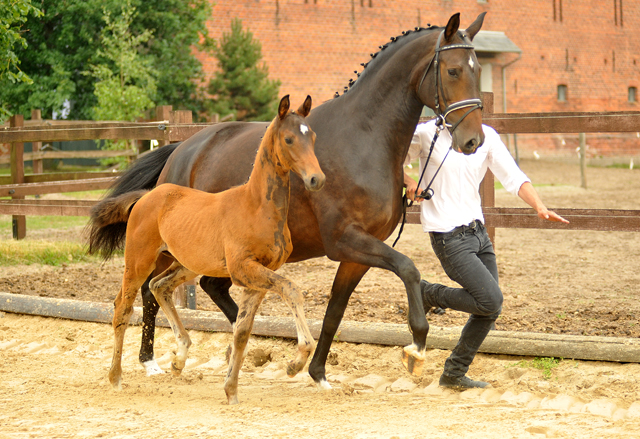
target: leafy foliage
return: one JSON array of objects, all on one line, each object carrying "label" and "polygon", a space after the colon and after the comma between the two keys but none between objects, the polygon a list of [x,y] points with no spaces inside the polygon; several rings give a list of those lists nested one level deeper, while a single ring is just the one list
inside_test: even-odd
[{"label": "leafy foliage", "polygon": [[[153,101],[156,91],[156,83],[149,58],[139,54],[139,47],[150,39],[152,34],[148,29],[137,35],[133,35],[130,28],[135,13],[135,9],[128,0],[120,14],[113,18],[108,11],[103,12],[106,26],[102,31],[101,40],[101,47],[98,51],[98,55],[106,61],[102,64],[91,66],[91,71],[86,73],[97,79],[94,92],[99,103],[92,109],[96,120],[110,120],[133,121],[143,116],[145,110],[150,109],[155,105]],[[119,150],[127,150],[129,146],[126,140],[104,142],[102,149]]]},{"label": "leafy foliage", "polygon": [[224,33],[219,45],[215,45],[214,52],[219,64],[219,70],[210,81],[208,89],[213,98],[209,107],[211,112],[218,113],[223,117],[231,113],[236,120],[271,120],[276,114],[280,81],[268,79],[268,68],[265,64],[257,65],[262,58],[260,42],[253,39],[253,34],[249,31],[243,31],[241,19],[233,19],[230,33]]},{"label": "leafy foliage", "polygon": [[[20,61],[16,50],[27,47],[27,43],[22,34],[22,25],[26,22],[29,15],[37,17],[41,16],[42,12],[32,4],[31,0],[0,0],[0,83],[8,84],[25,83],[29,84],[33,81],[19,67]],[[11,114],[5,101],[0,100],[0,123],[7,119]]]},{"label": "leafy foliage", "polygon": [[[33,83],[13,85],[4,78],[0,78],[0,102],[6,102],[14,113],[30,114],[31,109],[40,108],[44,118],[51,118],[53,112],[61,112],[66,100],[71,103],[69,119],[91,119],[99,98],[94,93],[95,77],[84,74],[90,65],[101,65],[109,62],[100,51],[102,31],[105,26],[103,16],[105,11],[115,18],[126,4],[128,0],[39,0],[44,17],[30,16],[23,26],[29,30],[23,36],[29,47],[18,47],[15,52],[21,62],[21,70],[33,79]],[[173,105],[175,109],[189,109],[198,113],[204,111],[204,98],[198,90],[198,79],[203,80],[202,65],[193,54],[192,47],[207,51],[213,46],[206,29],[206,19],[210,17],[211,9],[208,0],[131,0],[130,4],[138,10],[130,25],[132,36],[142,35],[147,29],[151,34],[150,38],[142,44],[140,51],[147,59],[156,76],[158,86],[155,94],[157,105]],[[10,0],[21,2],[28,0]]]}]

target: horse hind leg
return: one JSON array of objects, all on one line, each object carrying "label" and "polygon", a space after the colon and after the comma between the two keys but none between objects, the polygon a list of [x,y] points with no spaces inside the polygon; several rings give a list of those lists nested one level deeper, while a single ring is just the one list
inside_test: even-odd
[{"label": "horse hind leg", "polygon": [[177,262],[174,262],[171,266],[162,273],[151,280],[149,286],[154,296],[167,317],[176,339],[176,351],[175,356],[172,362],[172,374],[176,376],[180,375],[185,366],[188,352],[191,342],[190,338],[180,319],[173,302],[172,294],[175,288],[179,285],[196,277],[198,275],[190,271]]},{"label": "horse hind leg", "polygon": [[239,305],[238,314],[234,329],[233,345],[230,353],[228,373],[225,380],[224,387],[225,392],[229,405],[238,404],[238,379],[239,373],[246,355],[246,348],[251,332],[256,312],[266,293],[266,290],[252,290],[244,288]]},{"label": "horse hind leg", "polygon": [[133,312],[133,305],[138,289],[144,280],[143,276],[141,281],[139,278],[130,279],[125,275],[123,278],[122,286],[114,302],[114,314],[112,323],[114,331],[114,347],[111,367],[109,373],[109,381],[116,390],[121,390],[122,374],[122,368],[121,363],[122,357],[124,336],[131,316]]},{"label": "horse hind leg", "polygon": [[160,307],[149,287],[150,280],[157,274],[163,271],[171,265],[174,259],[160,254],[156,262],[156,267],[153,272],[141,286],[141,292],[143,304],[142,325],[142,337],[139,355],[139,361],[146,371],[147,376],[159,374],[163,374],[164,372],[157,363],[154,353],[154,342],[156,323],[156,317]]}]

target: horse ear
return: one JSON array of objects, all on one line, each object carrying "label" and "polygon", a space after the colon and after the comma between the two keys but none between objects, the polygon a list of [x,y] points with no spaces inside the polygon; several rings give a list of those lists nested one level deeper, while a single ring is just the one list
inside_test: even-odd
[{"label": "horse ear", "polygon": [[286,95],[281,99],[278,110],[278,115],[281,121],[282,120],[283,120],[287,114],[290,106],[289,95]]},{"label": "horse ear", "polygon": [[474,40],[473,39],[482,27],[484,18],[486,14],[486,12],[482,12],[476,19],[466,30],[466,32],[470,40]]},{"label": "horse ear", "polygon": [[312,100],[310,96],[308,95],[304,102],[299,108],[296,113],[305,118],[306,118],[310,112],[312,104]]},{"label": "horse ear", "polygon": [[447,24],[444,33],[444,38],[446,43],[450,42],[458,30],[460,23],[460,13],[455,13],[457,14],[452,15]]}]

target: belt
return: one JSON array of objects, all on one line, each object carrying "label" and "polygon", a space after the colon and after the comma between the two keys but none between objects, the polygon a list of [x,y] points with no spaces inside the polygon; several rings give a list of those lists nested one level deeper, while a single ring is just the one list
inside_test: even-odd
[{"label": "belt", "polygon": [[482,223],[478,220],[474,220],[467,225],[459,226],[448,232],[429,232],[433,235],[438,236],[449,235],[454,236],[452,235],[462,234],[470,230],[474,231],[482,227]]}]

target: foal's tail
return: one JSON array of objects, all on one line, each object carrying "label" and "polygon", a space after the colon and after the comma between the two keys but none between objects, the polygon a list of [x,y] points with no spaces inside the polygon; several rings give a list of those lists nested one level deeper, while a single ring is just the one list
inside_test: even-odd
[{"label": "foal's tail", "polygon": [[114,252],[124,247],[128,217],[133,206],[147,191],[154,188],[163,169],[170,155],[180,144],[176,143],[161,147],[145,155],[134,162],[132,166],[117,179],[103,200],[92,208],[89,222],[86,229],[88,236],[90,254],[100,253],[105,260],[109,259]]},{"label": "foal's tail", "polygon": [[124,247],[127,224],[131,211],[136,202],[149,191],[147,190],[139,190],[112,197],[106,198],[101,201],[91,209],[89,222],[87,226],[89,246],[88,252],[91,254],[100,253],[106,261],[112,256],[114,252]]}]

